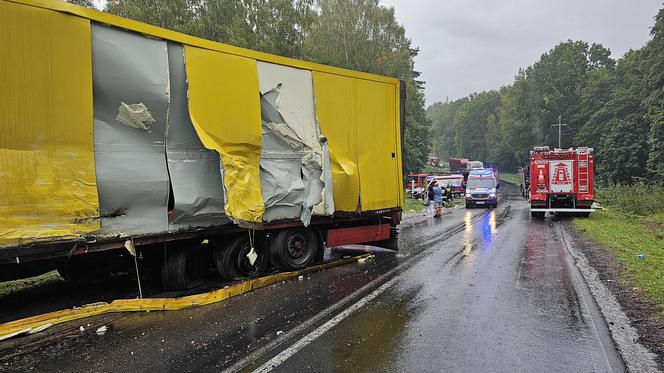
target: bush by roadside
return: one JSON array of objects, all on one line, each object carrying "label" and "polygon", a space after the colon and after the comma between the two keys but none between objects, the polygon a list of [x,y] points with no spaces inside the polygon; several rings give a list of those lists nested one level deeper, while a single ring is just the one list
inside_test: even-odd
[{"label": "bush by roadside", "polygon": [[606,207],[615,210],[620,213],[644,216],[654,215],[660,213],[664,213],[664,187],[655,185],[638,184],[630,186],[613,185],[597,188],[596,192],[598,201]]}]

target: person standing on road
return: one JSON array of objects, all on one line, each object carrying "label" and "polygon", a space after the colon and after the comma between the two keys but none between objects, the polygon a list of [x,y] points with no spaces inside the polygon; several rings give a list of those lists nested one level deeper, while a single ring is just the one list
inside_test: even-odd
[{"label": "person standing on road", "polygon": [[435,182],[433,184],[433,189],[435,212],[434,216],[437,217],[441,215],[442,209],[443,197],[443,193],[442,188],[437,184],[439,183]]},{"label": "person standing on road", "polygon": [[427,217],[433,217],[434,215],[434,195],[433,190],[434,184],[433,182],[428,185],[428,186],[426,191],[428,199],[427,210]]}]

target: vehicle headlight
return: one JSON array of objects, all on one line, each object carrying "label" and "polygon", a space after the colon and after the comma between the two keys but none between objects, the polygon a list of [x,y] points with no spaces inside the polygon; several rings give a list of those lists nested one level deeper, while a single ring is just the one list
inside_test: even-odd
[{"label": "vehicle headlight", "polygon": [[494,197],[496,197],[496,193],[490,193],[489,196],[493,198]]},{"label": "vehicle headlight", "polygon": [[468,193],[465,194],[466,198],[470,198],[471,197],[471,193],[466,192]]}]

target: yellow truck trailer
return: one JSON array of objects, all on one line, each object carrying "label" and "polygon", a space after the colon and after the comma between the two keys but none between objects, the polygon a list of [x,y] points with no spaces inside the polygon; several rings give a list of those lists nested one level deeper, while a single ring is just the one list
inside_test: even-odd
[{"label": "yellow truck trailer", "polygon": [[221,275],[227,280],[258,275],[271,264],[287,270],[302,268],[322,258],[323,247],[367,242],[395,248],[397,226],[400,220],[404,194],[401,188],[401,134],[404,118],[404,85],[397,79],[353,71],[264,53],[209,41],[74,5],[48,0],[0,0],[0,281],[28,276],[57,268],[64,277],[75,280],[91,274],[101,276],[125,247],[136,248],[143,258],[158,258],[164,287],[176,289],[190,287],[205,264],[203,252],[209,249]]}]

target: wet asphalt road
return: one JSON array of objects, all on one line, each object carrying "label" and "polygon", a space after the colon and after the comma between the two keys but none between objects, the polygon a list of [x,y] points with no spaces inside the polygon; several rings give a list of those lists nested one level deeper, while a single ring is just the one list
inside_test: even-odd
[{"label": "wet asphalt road", "polygon": [[[624,368],[597,307],[554,228],[543,221],[530,221],[526,202],[514,194],[516,189],[504,184],[501,205],[494,210],[456,208],[439,219],[426,219],[401,229],[400,253],[377,251],[375,260],[335,268],[261,289],[214,305],[184,311],[110,315],[54,327],[39,335],[0,344],[0,371],[167,371],[272,370],[285,372],[334,371],[526,371],[621,372]],[[100,337],[94,331],[101,324],[110,329]]]}]

